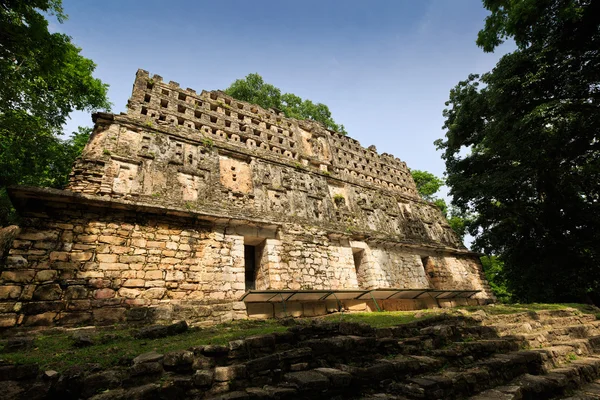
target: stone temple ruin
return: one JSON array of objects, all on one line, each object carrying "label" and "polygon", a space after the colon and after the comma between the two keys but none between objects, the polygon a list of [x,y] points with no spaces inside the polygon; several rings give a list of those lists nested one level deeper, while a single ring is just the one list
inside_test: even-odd
[{"label": "stone temple ruin", "polygon": [[0,279],[0,326],[166,321],[185,319],[211,323],[251,317],[311,316],[339,310],[400,310],[461,304],[478,304],[494,301],[476,254],[466,250],[436,207],[420,198],[406,164],[388,154],[361,147],[355,139],[327,130],[317,123],[286,118],[281,112],[238,101],[219,91],[197,93],[139,69],[126,114],[95,113],[93,134],[72,172],[69,185],[65,190],[25,187],[11,188],[10,195],[24,222],[12,235]]}]

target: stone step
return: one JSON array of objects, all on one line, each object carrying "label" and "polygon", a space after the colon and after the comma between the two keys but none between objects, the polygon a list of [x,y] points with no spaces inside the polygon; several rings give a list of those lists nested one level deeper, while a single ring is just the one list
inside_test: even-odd
[{"label": "stone step", "polygon": [[568,397],[562,397],[562,400],[591,400],[600,399],[600,379],[596,379],[596,380],[583,386]]},{"label": "stone step", "polygon": [[[479,356],[493,354],[491,357],[471,363],[468,368],[455,369],[451,368],[441,373],[430,375],[421,375],[414,378],[409,378],[406,383],[400,385],[401,394],[416,398],[452,398],[472,394],[493,386],[502,385],[523,374],[540,375],[575,362],[580,359],[594,359],[592,347],[589,342],[581,339],[569,341],[552,346],[525,351],[514,351],[504,354],[494,354],[510,350],[512,346],[518,346],[516,342],[497,340],[461,343],[459,349],[443,349],[430,352],[438,358],[463,360],[467,357]],[[498,348],[494,352],[494,345]],[[446,365],[452,365],[451,361]]]},{"label": "stone step", "polygon": [[559,315],[546,314],[541,312],[537,312],[535,313],[524,313],[489,316],[481,322],[484,325],[501,325],[525,323],[540,324],[548,326],[573,325],[596,321],[597,319],[594,314],[580,314],[577,312],[569,314]]},{"label": "stone step", "polygon": [[[533,399],[548,399],[555,398],[566,392],[572,391],[584,385],[597,379],[600,375],[600,357],[585,357],[571,362],[569,365],[551,370],[546,374],[540,375],[525,374],[515,379],[508,384],[484,391],[470,398],[470,400],[478,400],[497,399],[510,400]],[[580,399],[586,397],[576,397],[573,399]]]},{"label": "stone step", "polygon": [[520,350],[520,341],[509,339],[485,339],[481,340],[462,342],[455,342],[448,346],[442,349],[438,349],[430,351],[431,355],[447,359],[449,361],[453,362],[460,358],[469,358],[472,360],[480,359],[498,353],[506,353]]},{"label": "stone step", "polygon": [[579,357],[576,352],[576,348],[580,350],[582,355],[592,355],[593,353],[586,347],[579,346],[579,343],[570,343],[564,343],[560,345],[550,346],[539,349],[535,349],[529,350],[541,354],[544,371],[549,371],[569,363],[575,360]]},{"label": "stone step", "polygon": [[424,374],[407,379],[402,383],[398,384],[395,393],[411,398],[440,399],[446,399],[461,398],[496,386],[502,385],[519,376],[526,373],[539,374],[543,369],[543,356],[540,352],[524,351],[518,351],[505,354],[498,354],[473,364],[468,368],[449,368],[435,374]]},{"label": "stone step", "polygon": [[600,321],[595,321],[592,323],[588,323],[580,325],[574,325],[557,328],[547,328],[526,333],[509,334],[509,333],[502,334],[501,337],[513,337],[523,341],[533,348],[547,345],[549,343],[557,341],[566,341],[574,339],[585,339],[600,335]]}]

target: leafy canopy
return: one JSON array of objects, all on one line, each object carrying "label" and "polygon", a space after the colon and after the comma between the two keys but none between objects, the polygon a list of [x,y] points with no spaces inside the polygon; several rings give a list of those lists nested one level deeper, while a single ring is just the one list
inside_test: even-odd
[{"label": "leafy canopy", "polygon": [[107,109],[111,106],[107,99],[108,86],[92,76],[96,64],[80,54],[80,49],[75,46],[67,35],[48,32],[48,22],[43,14],[54,15],[60,23],[66,18],[60,0],[0,0],[0,74],[4,80],[0,88],[0,198],[0,224],[6,224],[11,217],[5,188],[10,185],[21,184],[61,187],[65,184],[74,159],[78,156],[89,132],[85,128],[69,139],[61,139],[61,128],[72,110],[88,110]]},{"label": "leafy canopy", "polygon": [[417,188],[419,195],[425,200],[433,203],[439,208],[451,227],[462,240],[466,234],[466,228],[470,217],[465,213],[461,212],[458,208],[451,206],[449,207],[444,199],[437,196],[439,191],[444,184],[444,180],[427,171],[412,169],[410,171]]},{"label": "leafy canopy", "polygon": [[328,107],[321,103],[314,103],[310,100],[304,100],[295,94],[287,93],[282,94],[280,89],[269,83],[265,83],[262,77],[256,73],[247,75],[244,79],[239,79],[232,83],[225,91],[225,93],[239,100],[259,105],[267,109],[272,108],[282,111],[286,117],[298,119],[308,119],[322,123],[327,128],[343,134],[347,133],[343,125],[338,125],[333,119],[330,111]]},{"label": "leafy canopy", "polygon": [[588,0],[484,0],[484,5],[491,13],[476,42],[486,51],[492,51],[507,38],[515,39],[517,50],[503,57],[492,71],[481,75],[471,75],[452,89],[444,112],[446,137],[436,142],[446,163],[448,184],[454,205],[475,216],[468,229],[475,238],[474,247],[503,261],[508,287],[522,301],[600,300],[594,293],[600,293],[600,84],[600,2]]}]

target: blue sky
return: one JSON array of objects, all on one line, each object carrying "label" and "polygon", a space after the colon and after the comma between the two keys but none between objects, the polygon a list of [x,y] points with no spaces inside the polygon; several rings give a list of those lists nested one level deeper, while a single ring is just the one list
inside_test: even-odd
[{"label": "blue sky", "polygon": [[[328,105],[336,122],[344,124],[349,134],[364,146],[376,145],[378,151],[391,153],[406,162],[410,168],[426,170],[442,177],[444,165],[432,142],[444,135],[442,111],[450,89],[470,74],[489,71],[510,46],[502,46],[495,54],[486,54],[474,44],[487,14],[479,0],[339,0],[268,1],[258,0],[203,1],[113,0],[94,1],[64,0],[63,4],[69,19],[62,25],[52,24],[52,28],[70,35],[86,56],[98,63],[95,76],[110,84],[109,97],[113,105],[113,112],[122,112],[130,94],[136,70],[142,68],[193,89],[223,89],[236,79],[256,71],[281,90]],[[91,116],[86,113],[74,113],[65,130],[72,132],[79,125],[91,125]]]}]

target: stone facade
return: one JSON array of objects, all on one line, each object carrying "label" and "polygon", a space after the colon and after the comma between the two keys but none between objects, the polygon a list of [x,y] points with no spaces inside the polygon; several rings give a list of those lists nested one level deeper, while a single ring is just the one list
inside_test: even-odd
[{"label": "stone facade", "polygon": [[126,115],[94,114],[95,132],[74,167],[67,190],[14,187],[9,194],[25,220],[11,246],[0,276],[0,319],[2,326],[47,324],[110,323],[121,321],[189,319],[217,322],[248,317],[246,306],[240,299],[247,289],[303,290],[330,289],[418,288],[480,290],[474,297],[482,302],[493,300],[476,255],[466,250],[435,206],[420,199],[406,164],[392,156],[361,147],[356,140],[327,130],[317,123],[286,118],[281,113],[236,100],[218,91],[197,93],[139,69]]}]

